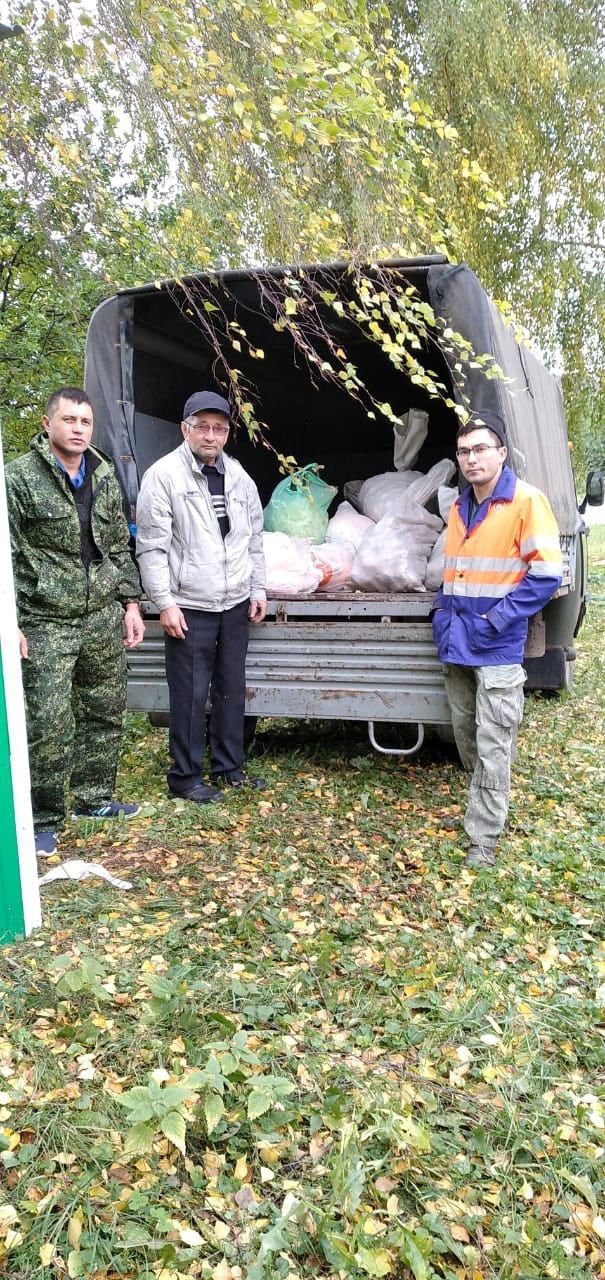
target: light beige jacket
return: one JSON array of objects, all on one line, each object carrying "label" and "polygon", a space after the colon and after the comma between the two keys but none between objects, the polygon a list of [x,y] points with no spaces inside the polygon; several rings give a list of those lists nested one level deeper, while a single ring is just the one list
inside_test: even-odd
[{"label": "light beige jacket", "polygon": [[223,540],[202,466],[185,442],[175,450],[156,461],[143,476],[137,507],[137,557],[145,595],[160,610],[171,606],[212,611],[226,610],[248,598],[265,600],[265,571],[262,536],[263,512],[256,485],[238,462],[225,454],[221,454],[225,471],[225,501],[230,528]]}]

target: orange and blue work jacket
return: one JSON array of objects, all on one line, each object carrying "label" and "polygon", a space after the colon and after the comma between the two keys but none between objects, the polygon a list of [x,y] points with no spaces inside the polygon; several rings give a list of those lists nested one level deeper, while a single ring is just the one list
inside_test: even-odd
[{"label": "orange and blue work jacket", "polygon": [[516,477],[512,470],[505,466],[492,495],[473,510],[473,489],[469,486],[451,507],[446,534],[443,583],[436,596],[433,629],[440,660],[445,663],[468,666],[522,663],[529,618],[545,606],[560,586],[562,573],[559,533],[550,505],[544,494]]}]

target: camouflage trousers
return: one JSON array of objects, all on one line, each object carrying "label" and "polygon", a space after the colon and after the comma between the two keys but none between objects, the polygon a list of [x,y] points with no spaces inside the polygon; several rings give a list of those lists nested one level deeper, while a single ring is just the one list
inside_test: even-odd
[{"label": "camouflage trousers", "polygon": [[26,708],[34,826],[36,831],[57,828],[66,816],[66,792],[71,785],[75,804],[79,808],[96,808],[112,797],[121,741],[123,714],[126,703],[126,660],[122,640],[122,608],[117,604],[72,622],[45,622],[23,627],[29,645],[29,658],[22,663]]},{"label": "camouflage trousers", "polygon": [[519,664],[472,667],[447,665],[445,669],[445,683],[456,743],[464,768],[472,774],[464,826],[471,843],[493,848],[506,823],[509,805],[511,765],[515,758],[518,728],[523,716],[525,671]]}]

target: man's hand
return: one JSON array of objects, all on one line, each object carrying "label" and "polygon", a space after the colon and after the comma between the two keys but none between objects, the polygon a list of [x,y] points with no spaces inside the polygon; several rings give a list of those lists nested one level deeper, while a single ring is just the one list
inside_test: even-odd
[{"label": "man's hand", "polygon": [[18,633],[19,654],[21,659],[25,660],[29,658],[28,642],[24,633],[19,628]]},{"label": "man's hand", "polygon": [[145,625],[139,609],[139,605],[135,602],[130,602],[126,607],[123,622],[123,627],[124,639],[123,643],[125,648],[131,649],[139,645],[143,639],[145,632]]},{"label": "man's hand", "polygon": [[266,614],[267,604],[265,600],[251,599],[250,602],[248,615],[251,622],[257,624],[263,621]]},{"label": "man's hand", "polygon": [[174,638],[185,639],[188,629],[183,612],[178,606],[174,605],[160,611],[160,623],[166,634]]}]

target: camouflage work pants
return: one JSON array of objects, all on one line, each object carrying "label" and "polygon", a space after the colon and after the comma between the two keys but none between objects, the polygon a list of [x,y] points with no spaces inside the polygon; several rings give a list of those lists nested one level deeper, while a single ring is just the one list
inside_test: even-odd
[{"label": "camouflage work pants", "polygon": [[456,743],[464,768],[472,774],[464,826],[472,844],[493,848],[506,823],[509,805],[511,765],[515,757],[518,728],[523,717],[525,671],[519,664],[473,667],[447,665],[445,669],[445,683]]},{"label": "camouflage work pants", "polygon": [[22,663],[26,707],[34,825],[36,831],[57,828],[66,817],[66,790],[71,785],[76,807],[95,808],[111,798],[115,781],[126,700],[126,662],[122,639],[122,608],[116,604],[73,622],[47,622],[23,628],[28,641],[29,658]]}]

